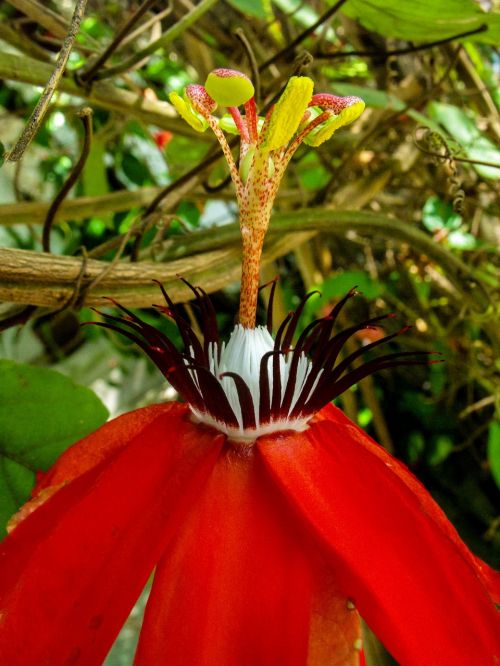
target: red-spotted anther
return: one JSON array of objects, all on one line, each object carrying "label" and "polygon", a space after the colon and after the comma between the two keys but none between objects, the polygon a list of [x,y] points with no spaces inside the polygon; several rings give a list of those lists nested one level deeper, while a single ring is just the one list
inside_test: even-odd
[{"label": "red-spotted anther", "polygon": [[347,108],[362,103],[364,108],[364,102],[359,97],[353,96],[347,96],[343,97],[327,93],[318,93],[312,96],[309,106],[317,106],[324,110],[331,110],[336,116]]},{"label": "red-spotted anther", "polygon": [[217,107],[217,103],[209,94],[203,86],[196,84],[189,84],[184,91],[187,98],[199,113],[210,114],[214,112]]},{"label": "red-spotted anther", "polygon": [[[354,121],[361,115],[365,107],[365,103],[360,98],[353,96],[341,97],[325,93],[320,93],[313,96],[309,104],[310,109],[318,114],[316,119],[312,118],[309,127],[309,131],[305,131],[303,141],[308,145],[316,147],[329,139],[337,129]],[[320,122],[320,115],[323,120]]]}]

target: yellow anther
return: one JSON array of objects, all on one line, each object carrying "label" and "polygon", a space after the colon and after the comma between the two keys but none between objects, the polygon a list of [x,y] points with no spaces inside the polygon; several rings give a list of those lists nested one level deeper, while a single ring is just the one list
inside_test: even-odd
[{"label": "yellow anther", "polygon": [[291,77],[282,95],[273,110],[265,136],[263,137],[262,146],[263,150],[273,150],[287,145],[297,130],[309,103],[311,99],[313,90],[313,81],[307,77]]},{"label": "yellow anther", "polygon": [[337,129],[354,121],[361,115],[366,105],[361,99],[341,111],[338,115],[333,115],[327,120],[305,137],[304,142],[308,145],[315,147],[320,145],[331,137]]},{"label": "yellow anther", "polygon": [[170,92],[169,99],[181,117],[194,129],[199,132],[203,132],[208,128],[208,123],[198,114],[192,109],[191,105],[176,92]]}]

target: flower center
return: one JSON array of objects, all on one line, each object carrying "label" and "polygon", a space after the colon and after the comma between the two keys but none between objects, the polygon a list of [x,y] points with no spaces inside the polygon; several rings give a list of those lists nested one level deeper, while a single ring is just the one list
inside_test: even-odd
[{"label": "flower center", "polygon": [[[191,410],[198,421],[208,424],[223,432],[232,439],[242,441],[251,441],[262,435],[281,430],[304,430],[312,415],[300,416],[291,415],[307,379],[312,370],[312,365],[303,352],[293,366],[297,366],[291,377],[291,372],[293,356],[292,352],[284,353],[275,350],[275,342],[266,327],[260,326],[250,330],[238,324],[233,331],[227,344],[210,343],[208,350],[209,371],[217,379],[237,420],[237,427],[216,419],[208,412],[199,410],[191,404]],[[269,396],[273,396],[274,401],[282,405],[287,391],[290,395],[286,409],[275,414],[268,409]],[[191,370],[193,379],[197,382],[196,369]],[[309,393],[315,389],[313,384]]]}]

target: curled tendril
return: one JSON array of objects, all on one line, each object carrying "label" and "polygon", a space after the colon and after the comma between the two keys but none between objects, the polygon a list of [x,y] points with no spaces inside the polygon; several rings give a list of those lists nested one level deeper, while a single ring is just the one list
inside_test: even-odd
[{"label": "curled tendril", "polygon": [[420,126],[416,128],[414,135],[414,143],[420,151],[430,156],[436,165],[445,165],[448,171],[447,176],[447,180],[448,188],[447,193],[452,199],[453,210],[458,214],[462,214],[465,197],[465,192],[462,187],[462,180],[459,176],[459,172],[456,159],[462,152],[462,147],[456,142],[449,139],[445,139],[443,135],[433,130],[426,126]]}]

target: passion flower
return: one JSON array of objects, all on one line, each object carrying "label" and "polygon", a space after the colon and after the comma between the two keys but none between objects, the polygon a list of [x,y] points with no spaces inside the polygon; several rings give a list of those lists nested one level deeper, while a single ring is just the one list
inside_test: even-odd
[{"label": "passion flower", "polygon": [[[272,296],[265,327],[255,327],[260,252],[274,196],[287,161],[298,143],[339,114],[331,99],[310,98],[311,86],[303,84],[305,112],[281,133],[269,114],[261,125],[253,118],[251,100],[244,101],[247,119],[234,112],[235,126],[241,125],[243,153],[252,145],[253,157],[242,180],[227,146],[227,156],[239,200],[243,243],[242,298],[239,323],[226,344],[220,340],[213,306],[203,290],[193,286],[205,336],[201,342],[166,293],[160,309],[175,321],[184,344],[181,351],[162,333],[119,304],[123,316],[105,314],[99,325],[114,329],[138,343],[186,401],[151,406],[120,416],[68,449],[50,471],[40,479],[31,499],[11,521],[11,533],[0,546],[0,663],[12,665],[91,666],[101,664],[149,576],[155,572],[134,663],[139,665],[358,666],[362,647],[359,618],[363,617],[402,666],[497,666],[500,659],[499,576],[470,552],[421,482],[330,403],[332,399],[370,373],[396,365],[437,362],[425,355],[396,351],[373,357],[351,370],[351,362],[407,331],[407,327],[382,336],[345,358],[339,356],[345,342],[355,333],[381,325],[382,316],[338,332],[334,327],[341,308],[355,294],[353,290],[325,316],[296,331],[305,300],[273,331]],[[206,105],[216,103],[203,90],[190,88],[183,99],[188,122],[199,116],[225,141],[221,127]],[[279,115],[289,106],[286,101],[274,107]]]}]

